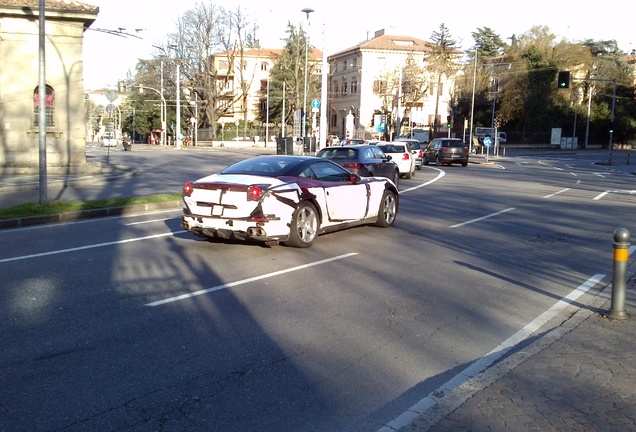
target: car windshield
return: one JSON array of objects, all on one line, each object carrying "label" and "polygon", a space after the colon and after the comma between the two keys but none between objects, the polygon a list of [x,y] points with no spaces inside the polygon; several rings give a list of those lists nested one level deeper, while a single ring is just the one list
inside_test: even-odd
[{"label": "car windshield", "polygon": [[467,146],[461,141],[449,140],[445,141],[443,141],[442,144],[445,147],[463,147]]},{"label": "car windshield", "polygon": [[357,159],[358,148],[327,148],[320,151],[317,156],[321,158],[332,159]]},{"label": "car windshield", "polygon": [[246,174],[253,175],[270,176],[270,177],[283,175],[293,167],[302,162],[302,159],[290,157],[257,157],[255,158],[247,159],[234,164],[228,167],[221,172],[223,174]]},{"label": "car windshield", "polygon": [[406,151],[406,146],[404,145],[397,145],[393,144],[391,145],[387,145],[377,146],[385,153],[405,153]]}]

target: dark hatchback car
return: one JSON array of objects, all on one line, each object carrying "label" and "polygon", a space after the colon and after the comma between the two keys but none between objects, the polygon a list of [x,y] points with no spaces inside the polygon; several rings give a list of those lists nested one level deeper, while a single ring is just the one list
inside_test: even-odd
[{"label": "dark hatchback car", "polygon": [[450,165],[455,163],[460,164],[464,167],[468,165],[469,153],[468,147],[461,139],[455,138],[434,138],[424,150],[423,159],[424,165],[427,165],[431,162],[435,162],[438,166],[446,164]]},{"label": "dark hatchback car", "polygon": [[382,151],[375,146],[371,145],[350,145],[345,147],[336,146],[323,148],[315,155],[320,158],[329,159],[353,173],[365,177],[371,176],[388,178],[397,186],[400,174],[397,164],[391,160],[390,156],[385,155]]}]

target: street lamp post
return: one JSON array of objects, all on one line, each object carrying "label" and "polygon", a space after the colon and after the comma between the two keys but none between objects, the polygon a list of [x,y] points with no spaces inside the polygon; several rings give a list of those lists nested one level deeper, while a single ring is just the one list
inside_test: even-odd
[{"label": "street lamp post", "polygon": [[138,85],[140,94],[142,94],[144,89],[148,89],[155,92],[160,95],[161,101],[161,118],[162,130],[161,145],[165,145],[165,141],[163,143],[165,126],[167,111],[166,102],[162,92],[154,88],[146,86]]},{"label": "street lamp post", "polygon": [[[304,137],[306,137],[306,123],[307,117],[306,113],[307,101],[308,70],[308,31],[305,31],[305,65],[304,88],[304,101],[303,105],[302,128],[303,143],[304,141]],[[310,25],[309,14],[315,11],[310,8],[305,8],[301,11],[306,14],[307,22],[309,28]]]},{"label": "street lamp post", "polygon": [[176,136],[175,145],[176,149],[181,149],[181,124],[180,89],[180,66],[177,61],[176,70]]}]

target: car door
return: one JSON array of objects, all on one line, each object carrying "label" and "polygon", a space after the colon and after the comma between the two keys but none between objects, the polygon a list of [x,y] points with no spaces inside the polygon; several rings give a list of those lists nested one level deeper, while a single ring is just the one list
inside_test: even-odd
[{"label": "car door", "polygon": [[375,167],[374,174],[377,177],[383,177],[391,179],[394,179],[394,173],[396,168],[396,164],[389,160],[388,156],[384,153],[377,147],[369,147],[368,150],[373,161]]},{"label": "car door", "polygon": [[312,170],[315,172],[317,181],[319,180],[323,190],[328,219],[332,222],[357,220],[365,217],[368,211],[369,195],[367,182],[363,181],[355,182],[351,180],[351,173],[338,166],[331,163],[319,161],[311,165]]},{"label": "car door", "polygon": [[433,140],[426,148],[425,154],[426,160],[427,163],[431,161],[435,161],[435,160],[440,143],[438,140]]}]

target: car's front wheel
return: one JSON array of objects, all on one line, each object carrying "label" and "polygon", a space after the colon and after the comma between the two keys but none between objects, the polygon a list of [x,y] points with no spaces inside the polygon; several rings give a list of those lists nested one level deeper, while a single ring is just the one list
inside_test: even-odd
[{"label": "car's front wheel", "polygon": [[319,224],[319,219],[315,208],[310,202],[301,202],[294,212],[292,218],[289,239],[286,244],[293,247],[303,248],[310,247],[313,243],[318,234]]},{"label": "car's front wheel", "polygon": [[393,191],[389,190],[385,190],[380,205],[376,222],[376,226],[383,227],[387,227],[392,226],[394,222],[397,214],[397,199],[396,195]]},{"label": "car's front wheel", "polygon": [[399,183],[400,175],[398,170],[396,170],[393,175],[392,181],[396,186],[397,187]]}]

